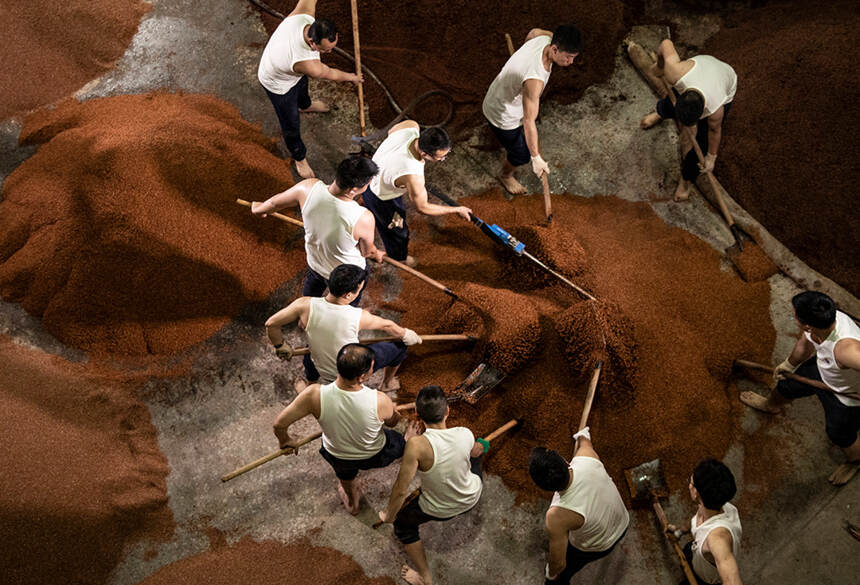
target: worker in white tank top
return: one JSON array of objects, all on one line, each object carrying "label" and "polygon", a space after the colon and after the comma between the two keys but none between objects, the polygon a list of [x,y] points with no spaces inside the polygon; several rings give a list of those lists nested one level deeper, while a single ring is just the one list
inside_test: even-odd
[{"label": "worker in white tank top", "polygon": [[356,479],[359,471],[384,467],[403,455],[405,440],[401,434],[382,426],[394,427],[400,418],[391,399],[383,393],[367,387],[365,383],[372,372],[373,354],[367,345],[349,344],[339,352],[337,364],[338,376],[334,382],[325,385],[313,384],[304,389],[277,417],[274,424],[274,432],[282,449],[296,446],[299,440],[290,435],[290,425],[308,415],[314,416],[322,429],[322,446],[320,453],[332,467],[338,479],[338,492],[346,509],[353,515],[359,511],[361,493]]},{"label": "worker in white tank top", "polygon": [[306,159],[306,147],[300,136],[300,113],[329,112],[329,107],[323,101],[310,99],[308,89],[308,77],[312,78],[353,83],[357,85],[363,82],[363,75],[350,73],[326,66],[320,60],[320,53],[330,53],[338,42],[338,31],[334,23],[328,20],[315,18],[316,0],[299,0],[295,8],[280,24],[270,38],[263,52],[258,69],[258,79],[273,105],[279,120],[286,146],[294,161],[299,175],[305,179],[313,178],[315,174]]},{"label": "worker in white tank top", "polygon": [[509,58],[500,72],[492,82],[482,103],[482,110],[490,125],[492,131],[506,151],[500,176],[502,183],[511,194],[525,194],[525,189],[514,176],[515,168],[531,161],[533,171],[538,178],[550,172],[549,166],[541,155],[536,122],[540,106],[540,98],[548,82],[553,65],[564,67],[571,66],[582,48],[581,34],[574,25],[562,25],[553,32],[536,28],[529,32],[523,45]]},{"label": "worker in white tank top", "polygon": [[409,231],[406,221],[406,212],[402,195],[408,195],[418,211],[425,215],[435,216],[457,214],[469,221],[470,208],[462,206],[452,207],[429,202],[424,177],[425,161],[442,162],[451,151],[451,140],[442,127],[431,127],[421,130],[416,122],[409,120],[394,125],[388,132],[387,138],[381,143],[373,156],[373,160],[380,170],[363,194],[363,203],[374,215],[377,229],[383,242],[387,255],[393,259],[415,266],[416,260],[408,254]]},{"label": "worker in white tank top", "polygon": [[[420,524],[430,521],[445,521],[469,511],[477,504],[482,492],[481,457],[489,447],[489,443],[481,438],[477,440],[469,429],[462,427],[447,428],[446,422],[450,411],[445,393],[439,386],[426,386],[420,390],[416,398],[416,411],[425,428],[425,433],[408,438],[399,473],[391,493],[387,508],[379,513],[380,521],[393,523],[395,535],[403,545],[414,568],[406,564],[401,572],[408,583],[432,583],[432,577],[419,531]],[[410,485],[417,472],[421,481],[420,496],[410,496]]]},{"label": "worker in white tank top", "polygon": [[[337,378],[337,355],[342,347],[350,343],[359,343],[358,332],[364,330],[378,330],[402,339],[402,342],[382,342],[369,345],[375,356],[374,371],[384,368],[383,381],[379,389],[383,391],[391,391],[399,388],[396,372],[406,355],[406,346],[421,343],[421,338],[412,330],[401,327],[392,321],[376,316],[365,310],[351,306],[351,301],[360,293],[366,282],[365,272],[356,266],[344,263],[332,271],[329,281],[329,291],[325,297],[301,297],[270,317],[266,323],[268,337],[274,346],[276,355],[286,359],[292,358],[292,348],[285,343],[281,329],[285,325],[298,321],[299,325],[307,334],[310,353],[303,356],[307,381],[328,384]],[[301,391],[307,383],[304,379],[296,382],[296,391]]]},{"label": "worker in white tank top", "polygon": [[585,427],[573,436],[576,441],[575,453],[569,464],[558,452],[540,447],[533,449],[529,460],[529,475],[540,489],[555,492],[546,516],[546,526],[549,538],[549,552],[545,575],[547,584],[567,585],[572,577],[587,564],[609,555],[625,534],[629,524],[629,516],[619,492],[604,467],[592,445],[589,428]]},{"label": "worker in white tank top", "polygon": [[742,585],[737,559],[740,551],[742,529],[737,508],[728,502],[736,493],[735,479],[728,467],[714,459],[705,459],[697,465],[689,482],[689,494],[698,507],[697,512],[688,523],[681,527],[669,523],[666,529],[678,539],[684,532],[691,532],[692,538],[683,551],[699,582],[709,584]]},{"label": "worker in white tank top", "polygon": [[721,143],[723,122],[733,101],[737,88],[737,75],[731,66],[711,56],[703,55],[681,60],[672,42],[667,39],[658,46],[657,62],[652,71],[657,77],[662,77],[675,91],[677,102],[674,106],[668,95],[657,102],[656,111],[645,116],[640,123],[641,128],[648,129],[668,118],[675,119],[678,124],[693,128],[705,159],[704,164],[700,162],[685,131],[681,135],[682,167],[680,180],[674,195],[675,201],[686,201],[689,197],[691,186],[701,172],[713,171]]},{"label": "worker in white tank top", "polygon": [[[297,206],[301,209],[305,233],[305,246],[308,268],[301,295],[318,297],[323,295],[331,272],[336,266],[346,263],[366,269],[366,257],[381,263],[384,253],[374,245],[375,221],[372,214],[356,202],[355,198],[362,193],[378,171],[376,164],[364,157],[348,157],[338,165],[335,181],[328,185],[317,179],[304,180],[263,202],[252,202],[252,214],[262,217],[286,208]],[[352,302],[356,307],[362,298],[359,294]]]},{"label": "worker in white tank top", "polygon": [[[792,298],[795,320],[802,332],[791,353],[774,371],[774,389],[767,398],[750,391],[742,392],[740,398],[746,405],[767,413],[778,414],[789,400],[815,394],[821,403],[825,414],[826,432],[830,440],[842,449],[847,460],[831,474],[829,481],[835,485],[845,485],[860,468],[860,328],[850,316],[838,310],[830,297],[820,292],[806,291]],[[798,381],[785,378],[788,372],[819,382],[823,387],[814,387]]]}]

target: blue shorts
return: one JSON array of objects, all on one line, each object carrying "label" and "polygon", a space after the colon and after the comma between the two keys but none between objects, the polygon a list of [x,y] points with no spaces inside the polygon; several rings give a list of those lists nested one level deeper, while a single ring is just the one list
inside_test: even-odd
[{"label": "blue shorts", "polygon": [[531,156],[525,138],[523,126],[510,130],[504,130],[496,127],[490,122],[490,128],[505,150],[508,162],[513,166],[521,166],[530,162]]}]

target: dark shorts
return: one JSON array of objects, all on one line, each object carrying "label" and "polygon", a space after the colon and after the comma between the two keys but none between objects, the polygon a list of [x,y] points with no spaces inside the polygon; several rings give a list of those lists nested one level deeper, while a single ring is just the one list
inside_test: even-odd
[{"label": "dark shorts", "polygon": [[490,128],[505,150],[508,162],[513,166],[520,166],[530,162],[531,156],[525,138],[523,126],[510,130],[504,130],[496,127],[491,123],[489,123]]},{"label": "dark shorts", "polygon": [[[700,173],[698,157],[694,149],[691,149],[684,158],[682,162],[682,177],[686,180],[694,182]],[[702,151],[703,155],[706,155],[708,151],[708,123],[707,118],[699,120],[697,127],[696,140]],[[661,118],[668,119],[675,119],[676,115],[674,106],[668,96],[657,102],[656,111]],[[728,115],[732,105],[732,102],[723,105],[724,111],[723,124],[727,119]],[[678,96],[678,93],[673,87],[672,91]]]},{"label": "dark shorts", "polygon": [[[404,361],[407,354],[407,349],[404,343],[399,342],[383,342],[368,344],[374,355],[374,362],[373,373],[385,367],[400,365]],[[310,382],[316,382],[321,377],[313,362],[309,354],[305,354],[303,358],[303,364],[305,371],[306,379]]]},{"label": "dark shorts", "polygon": [[295,161],[300,161],[306,159],[306,147],[300,136],[300,109],[306,109],[312,104],[308,91],[308,76],[303,76],[298,83],[291,88],[288,92],[282,95],[274,93],[263,87],[274,108],[279,121],[286,147]]},{"label": "dark shorts", "polygon": [[348,481],[355,479],[359,471],[385,467],[403,456],[405,445],[405,439],[399,432],[385,428],[384,431],[386,438],[385,444],[381,451],[368,459],[356,460],[346,460],[335,457],[326,451],[324,447],[320,448],[319,452],[332,467],[339,480]]},{"label": "dark shorts", "polygon": [[[405,504],[398,513],[393,525],[395,535],[401,543],[405,545],[414,543],[420,540],[419,528],[421,524],[431,521],[438,521],[443,522],[459,516],[460,514],[446,518],[440,518],[427,514],[421,510],[419,503],[419,497],[414,497]],[[482,478],[482,457],[470,458],[471,472]]]},{"label": "dark shorts", "polygon": [[626,534],[627,530],[605,551],[595,552],[582,551],[576,548],[568,541],[565,568],[555,580],[545,579],[545,585],[569,585],[570,581],[574,574],[591,562],[598,560],[609,555]]},{"label": "dark shorts", "polygon": [[[793,380],[781,380],[777,385],[777,389],[782,396],[788,399],[792,399],[809,396],[815,394],[821,403],[824,411],[826,432],[830,440],[836,445],[842,448],[850,447],[857,439],[860,428],[860,406],[846,406],[831,392],[813,387]],[[796,371],[797,375],[820,381],[821,377],[817,365],[817,361],[814,357],[802,364]]]},{"label": "dark shorts", "polygon": [[383,243],[387,255],[393,259],[401,262],[405,261],[408,254],[409,230],[406,220],[406,213],[402,196],[387,200],[381,200],[371,190],[369,185],[362,195],[363,205],[374,214],[376,229]]}]

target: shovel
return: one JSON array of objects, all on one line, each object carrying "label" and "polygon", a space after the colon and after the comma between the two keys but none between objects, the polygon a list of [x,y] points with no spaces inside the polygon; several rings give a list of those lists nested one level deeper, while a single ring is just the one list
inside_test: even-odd
[{"label": "shovel", "polygon": [[680,561],[689,585],[698,585],[698,582],[678,542],[676,535],[667,532],[668,520],[659,501],[661,497],[668,497],[668,491],[659,458],[624,471],[626,481],[633,504],[650,504],[656,515],[666,538],[670,542]]},{"label": "shovel", "polygon": [[452,399],[464,398],[469,404],[475,404],[479,399],[502,381],[507,374],[485,363],[481,363],[461,382],[454,389]]},{"label": "shovel", "polygon": [[[474,336],[461,334],[433,334],[429,335],[420,335],[422,342],[467,341],[476,341],[478,338]],[[285,341],[286,351],[284,356],[285,360],[298,355],[304,355],[310,353],[310,347],[291,348]],[[368,344],[392,341],[401,341],[402,338],[394,336],[382,336],[382,337],[359,339],[359,343],[364,344]]]}]

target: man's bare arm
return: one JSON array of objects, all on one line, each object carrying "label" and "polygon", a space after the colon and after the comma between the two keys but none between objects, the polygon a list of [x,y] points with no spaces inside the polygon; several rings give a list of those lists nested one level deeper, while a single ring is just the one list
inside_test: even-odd
[{"label": "man's bare arm", "polygon": [[428,195],[423,177],[418,175],[407,175],[397,179],[396,183],[401,180],[404,182],[409,196],[420,213],[432,216],[438,216],[452,214],[456,213],[468,221],[470,221],[470,217],[471,209],[464,206],[451,207],[446,205],[442,205],[430,203],[428,199]]},{"label": "man's bare arm", "polygon": [[723,585],[742,585],[737,562],[733,554],[732,547],[732,540],[731,533],[726,529],[721,527],[715,529],[710,532],[707,538],[707,545],[713,557]]},{"label": "man's bare arm", "polygon": [[310,414],[314,414],[318,415],[318,409],[314,408],[315,397],[319,392],[319,384],[314,384],[309,386],[297,396],[295,400],[282,411],[275,420],[273,427],[274,433],[278,440],[280,448],[295,446],[296,442],[289,434],[289,428],[293,423]]},{"label": "man's bare arm", "polygon": [[722,131],[722,123],[724,116],[724,106],[722,106],[708,118],[708,154],[715,156],[718,154]]},{"label": "man's bare arm", "polygon": [[378,391],[377,410],[378,417],[383,421],[385,425],[392,428],[397,425],[397,424],[400,419],[400,415],[394,403],[385,393]]},{"label": "man's bare arm", "polygon": [[272,344],[276,346],[281,344],[284,340],[281,330],[282,326],[289,324],[299,319],[308,306],[308,297],[301,297],[268,318],[265,324],[268,337]]},{"label": "man's bare arm", "polygon": [[680,69],[681,60],[671,40],[666,39],[659,44],[657,51],[657,62],[654,73],[658,76],[665,76],[666,80],[670,85],[674,85],[681,78]]},{"label": "man's bare arm", "polygon": [[599,460],[600,459],[593,447],[592,441],[590,439],[583,437],[579,437],[575,447],[574,456],[579,456],[590,457]]},{"label": "man's bare arm", "polygon": [[[556,579],[566,566],[566,553],[569,540],[569,531],[581,528],[584,521],[580,515],[559,507],[550,507],[546,514],[545,524],[549,539],[548,579]],[[575,517],[578,521],[570,521]]]},{"label": "man's bare arm", "polygon": [[351,82],[357,85],[363,82],[363,76],[330,67],[318,60],[314,59],[302,61],[295,63],[293,67],[294,71],[312,78],[342,82]]},{"label": "man's bare arm", "polygon": [[420,441],[426,442],[426,439],[422,437],[413,437],[407,442],[397,478],[391,492],[388,504],[385,510],[380,512],[380,519],[384,522],[394,522],[395,519],[409,493],[409,486],[415,475],[418,469],[420,452]]},{"label": "man's bare arm", "polygon": [[794,366],[798,366],[802,364],[815,354],[815,346],[806,338],[805,334],[801,334],[796,343],[788,359],[789,362]]},{"label": "man's bare arm", "polygon": [[527,146],[532,157],[540,155],[540,151],[536,121],[539,113],[540,103],[540,97],[543,90],[544,84],[541,80],[535,79],[528,79],[523,84],[523,127]]},{"label": "man's bare arm", "polygon": [[365,258],[370,258],[378,262],[382,262],[385,252],[377,248],[374,242],[375,232],[375,219],[373,215],[370,211],[364,211],[353,228],[353,238],[357,240],[359,249]]},{"label": "man's bare arm", "polygon": [[319,179],[312,178],[303,180],[286,190],[271,197],[263,202],[252,202],[251,209],[253,214],[264,217],[269,213],[273,213],[288,207],[294,207],[303,205],[311,188],[316,184]]},{"label": "man's bare arm", "polygon": [[299,0],[299,1],[293,11],[289,13],[288,17],[293,16],[299,14],[307,14],[311,16],[315,16],[315,11],[317,0]]},{"label": "man's bare arm", "polygon": [[363,310],[359,325],[359,330],[380,330],[384,331],[390,335],[402,338],[406,335],[406,329],[398,325],[394,322],[390,320],[374,315],[367,310]]},{"label": "man's bare arm", "polygon": [[860,371],[860,340],[848,338],[838,341],[834,347],[834,356],[838,365],[843,368],[848,368]]}]

